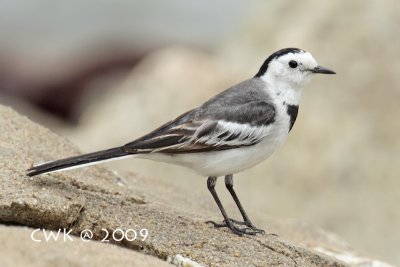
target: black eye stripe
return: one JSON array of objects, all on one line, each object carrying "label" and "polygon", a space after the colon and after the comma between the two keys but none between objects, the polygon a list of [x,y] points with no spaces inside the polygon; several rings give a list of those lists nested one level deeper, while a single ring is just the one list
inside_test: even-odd
[{"label": "black eye stripe", "polygon": [[288,64],[291,68],[295,68],[299,65],[298,64],[296,61],[292,60],[291,61],[290,60]]}]

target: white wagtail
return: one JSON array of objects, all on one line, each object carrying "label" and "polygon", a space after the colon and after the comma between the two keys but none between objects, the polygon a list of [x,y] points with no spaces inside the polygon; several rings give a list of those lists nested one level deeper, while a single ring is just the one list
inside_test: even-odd
[{"label": "white wagtail", "polygon": [[[220,210],[224,218],[224,224],[217,224],[213,222],[216,227],[228,227],[237,235],[263,233],[264,231],[255,227],[244,210],[233,188],[233,173],[237,173],[253,166],[267,158],[283,143],[294,124],[298,113],[299,103],[303,89],[313,75],[317,73],[328,74],[336,74],[332,70],[319,66],[311,54],[298,48],[287,48],[275,52],[266,59],[255,76],[229,88],[215,96],[200,106],[185,113],[144,136],[122,146],[78,156],[71,157],[35,166],[29,169],[27,175],[32,176],[94,164],[104,161],[130,156],[177,164],[187,167],[208,178],[207,186]],[[216,181],[218,176],[225,176],[225,184],[243,217],[243,221],[237,221],[229,218],[224,209],[215,190]]]}]

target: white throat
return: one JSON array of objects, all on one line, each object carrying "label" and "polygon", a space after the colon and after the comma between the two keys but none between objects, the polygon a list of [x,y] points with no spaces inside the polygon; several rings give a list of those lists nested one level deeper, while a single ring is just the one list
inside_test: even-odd
[{"label": "white throat", "polygon": [[261,79],[266,83],[266,87],[265,88],[270,96],[277,101],[283,104],[291,105],[295,105],[298,106],[302,95],[303,90],[303,86],[293,86],[292,84],[283,82],[279,82],[276,80],[272,79],[268,79],[269,77],[262,76]]}]

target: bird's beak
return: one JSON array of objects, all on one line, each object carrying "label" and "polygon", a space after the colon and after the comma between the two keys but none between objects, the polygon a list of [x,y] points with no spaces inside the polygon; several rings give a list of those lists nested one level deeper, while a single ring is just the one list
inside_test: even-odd
[{"label": "bird's beak", "polygon": [[312,69],[309,70],[313,73],[328,74],[336,74],[335,72],[327,68],[320,66],[318,66]]}]

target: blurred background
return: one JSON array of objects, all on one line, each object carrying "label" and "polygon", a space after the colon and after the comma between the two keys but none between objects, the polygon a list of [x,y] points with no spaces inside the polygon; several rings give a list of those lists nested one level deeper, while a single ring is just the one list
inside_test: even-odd
[{"label": "blurred background", "polygon": [[[320,64],[336,71],[338,75],[317,77],[305,91],[298,119],[286,144],[267,161],[235,177],[237,192],[249,213],[305,221],[340,235],[354,247],[391,263],[400,265],[400,178],[400,26],[400,2],[396,0],[315,1],[261,0],[182,1],[74,0],[66,1],[40,0],[2,0],[0,4],[0,104],[9,105],[38,122],[69,138],[85,153],[126,143],[203,102],[216,93],[255,74],[266,56],[283,47],[299,47],[311,52]],[[108,164],[114,169],[134,172],[143,177],[151,176],[176,186],[191,188],[196,187],[204,197],[210,197],[206,188],[206,179],[179,167],[140,160],[127,160]],[[225,203],[229,198],[220,180],[218,185]]]}]

